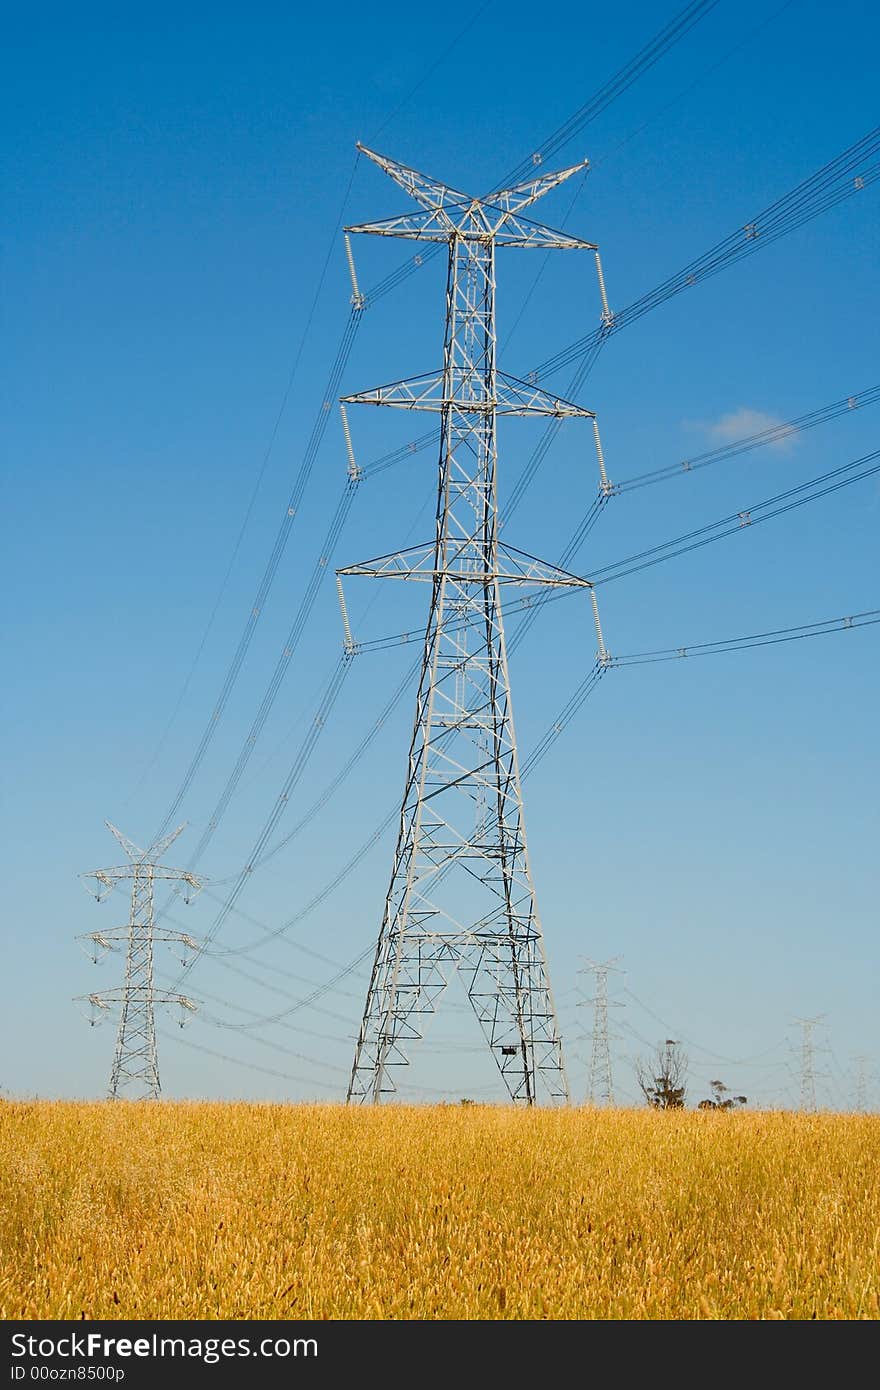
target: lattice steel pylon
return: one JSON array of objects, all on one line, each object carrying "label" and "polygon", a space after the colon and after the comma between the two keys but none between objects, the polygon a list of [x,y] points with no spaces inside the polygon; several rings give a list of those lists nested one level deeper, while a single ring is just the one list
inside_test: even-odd
[{"label": "lattice steel pylon", "polygon": [[[587,1090],[587,1099],[590,1104],[614,1105],[613,1077],[610,1050],[610,1036],[608,1022],[608,976],[610,971],[620,973],[614,963],[622,957],[618,956],[606,962],[585,961],[584,969],[594,975],[596,983],[595,996],[580,1002],[593,1005],[594,1011],[590,1065]],[[620,1007],[619,1001],[610,1001],[615,1007]]]},{"label": "lattice steel pylon", "polygon": [[155,1023],[155,1007],[169,1005],[180,1007],[182,1020],[196,1009],[193,1001],[183,994],[154,988],[153,948],[156,941],[179,943],[188,951],[198,951],[198,943],[187,934],[154,927],[154,884],[157,879],[183,883],[187,903],[201,887],[200,879],[187,870],[166,867],[157,862],[185,827],[181,826],[154,842],[147,850],[142,850],[107,821],[107,826],[127,854],[129,863],[81,875],[84,881],[96,880],[95,900],[103,901],[120,882],[132,880],[129,922],[124,926],[85,934],[81,939],[90,943],[94,959],[125,944],[126,964],[124,984],[120,988],[92,993],[77,1001],[88,1003],[93,1024],[118,1006],[120,1013],[108,1094],[114,1100],[126,1089],[136,1098],[159,1098],[160,1090]]},{"label": "lattice steel pylon", "polygon": [[[585,581],[498,540],[496,416],[515,415],[595,419],[594,413],[496,370],[495,253],[497,245],[598,251],[595,245],[524,219],[522,210],[586,166],[586,162],[477,200],[361,146],[362,150],[421,206],[422,211],[346,229],[448,245],[444,369],[342,398],[344,427],[347,402],[438,412],[440,445],[435,535],[427,543],[340,570],[337,574],[424,581],[431,592],[412,738],[393,866],[348,1091],[348,1102],[377,1102],[396,1091],[395,1069],[408,1064],[409,1045],[418,1040],[453,971],[457,971],[512,1101],[527,1104],[568,1102],[569,1092],[527,849],[500,594],[502,584],[592,587]],[[353,643],[342,599],[347,644]]]},{"label": "lattice steel pylon", "polygon": [[815,1112],[817,1108],[815,1085],[814,1050],[813,1030],[827,1016],[823,1014],[810,1018],[798,1018],[794,1020],[802,1030],[800,1053],[800,1109],[806,1112]]},{"label": "lattice steel pylon", "polygon": [[866,1053],[854,1056],[853,1061],[856,1067],[855,1086],[855,1096],[854,1107],[857,1112],[864,1113],[868,1111],[868,1070],[871,1059]]}]

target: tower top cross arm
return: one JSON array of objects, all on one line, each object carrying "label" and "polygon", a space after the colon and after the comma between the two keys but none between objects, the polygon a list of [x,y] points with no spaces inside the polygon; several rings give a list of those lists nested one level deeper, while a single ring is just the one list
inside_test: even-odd
[{"label": "tower top cross arm", "polygon": [[586,159],[560,170],[539,176],[525,182],[491,194],[484,202],[510,215],[517,214],[578,173],[588,171],[590,160]]},{"label": "tower top cross arm", "polygon": [[109,821],[104,821],[107,827],[125,851],[132,863],[139,864],[154,865],[182,832],[185,827],[185,823],[157,839],[148,848],[143,849],[131,840]]},{"label": "tower top cross arm", "polygon": [[456,237],[525,247],[595,249],[595,245],[521,218],[522,211],[575,174],[588,168],[588,160],[491,194],[484,198],[477,198],[435,180],[397,161],[369,149],[359,143],[357,148],[380,167],[421,206],[422,212],[346,227],[347,232],[377,234],[440,242]]},{"label": "tower top cross arm", "polygon": [[357,141],[357,149],[365,155],[426,210],[438,210],[450,204],[459,205],[473,201],[467,194],[442,183],[400,162],[370,149]]},{"label": "tower top cross arm", "polygon": [[[99,901],[106,897],[116,886],[124,881],[148,877],[152,880],[165,880],[183,883],[189,891],[188,902],[202,887],[202,879],[188,870],[170,867],[159,862],[166,849],[176,840],[185,827],[185,823],[153,841],[147,849],[143,849],[125,835],[109,821],[104,822],[129,857],[126,863],[83,873],[79,877],[88,890]],[[92,885],[92,880],[97,886],[97,891]]]}]

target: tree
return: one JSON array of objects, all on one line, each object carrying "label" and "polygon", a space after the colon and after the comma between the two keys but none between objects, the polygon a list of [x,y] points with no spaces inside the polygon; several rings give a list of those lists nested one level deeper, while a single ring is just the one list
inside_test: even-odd
[{"label": "tree", "polygon": [[668,1039],[658,1045],[654,1054],[649,1059],[639,1058],[636,1062],[636,1075],[639,1086],[649,1105],[657,1109],[684,1109],[688,1059],[677,1040]]},{"label": "tree", "polygon": [[713,1098],[701,1100],[697,1108],[704,1109],[729,1110],[747,1104],[747,1097],[730,1093],[728,1088],[721,1080],[713,1080],[709,1082]]}]

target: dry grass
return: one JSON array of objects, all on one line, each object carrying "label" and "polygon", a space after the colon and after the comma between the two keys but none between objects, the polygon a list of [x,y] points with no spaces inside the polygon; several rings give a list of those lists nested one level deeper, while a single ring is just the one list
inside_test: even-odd
[{"label": "dry grass", "polygon": [[464,1107],[354,1109],[280,1105],[7,1103],[0,1105],[0,1312],[4,1318],[656,1319],[877,1318],[880,1287],[880,1117],[830,1115],[543,1111]]}]

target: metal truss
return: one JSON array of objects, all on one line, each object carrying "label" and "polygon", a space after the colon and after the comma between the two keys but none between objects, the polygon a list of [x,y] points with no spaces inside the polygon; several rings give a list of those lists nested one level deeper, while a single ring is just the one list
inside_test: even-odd
[{"label": "metal truss", "polygon": [[596,996],[580,1002],[593,1005],[594,1011],[591,1053],[587,1095],[588,1102],[595,1105],[603,1104],[614,1106],[613,1076],[609,1040],[608,1013],[609,1003],[615,1007],[620,1007],[619,1001],[608,1001],[608,975],[611,971],[621,973],[615,963],[622,957],[618,956],[606,962],[585,961],[585,969],[593,974],[596,980]]},{"label": "metal truss", "polygon": [[430,373],[399,381],[341,398],[344,404],[352,403],[382,405],[414,410],[441,412],[447,408],[464,414],[492,412],[497,415],[533,416],[563,418],[595,418],[595,413],[551,394],[532,384],[496,371],[494,398],[486,398],[482,391],[483,383],[466,367],[458,367],[447,378],[445,373],[436,374]]},{"label": "metal truss", "polygon": [[78,1001],[87,1004],[93,1025],[118,1008],[119,1021],[108,1095],[115,1100],[125,1091],[134,1098],[159,1098],[160,1090],[155,1025],[155,1009],[166,1005],[180,1008],[182,1022],[197,1006],[184,994],[154,988],[153,951],[155,941],[182,945],[185,951],[195,952],[199,945],[189,934],[154,928],[154,885],[157,880],[184,884],[185,901],[189,902],[202,885],[198,877],[186,870],[167,867],[157,862],[183,830],[182,825],[143,850],[110,823],[105,823],[126,853],[129,863],[81,875],[99,901],[103,901],[120,883],[132,881],[129,923],[123,926],[85,934],[79,940],[89,943],[88,950],[97,962],[107,951],[126,947],[125,984],[112,990],[89,993]]},{"label": "metal truss", "polygon": [[376,1102],[396,1092],[395,1079],[452,977],[457,973],[512,1101],[527,1104],[568,1102],[569,1092],[528,855],[501,603],[502,585],[583,586],[595,598],[589,582],[498,541],[496,417],[500,414],[594,419],[593,413],[496,370],[495,249],[500,246],[597,250],[592,244],[522,218],[523,210],[581,169],[583,163],[477,200],[361,146],[364,152],[422,207],[420,212],[347,228],[354,231],[448,244],[444,369],[341,398],[344,405],[358,403],[437,412],[441,420],[436,528],[432,541],[337,571],[347,648],[353,646],[340,577],[357,575],[423,581],[432,589],[393,867],[348,1089],[349,1102]]},{"label": "metal truss", "polygon": [[388,555],[337,570],[339,576],[366,576],[376,578],[395,578],[433,582],[444,575],[462,585],[496,582],[500,584],[593,588],[590,581],[510,546],[497,543],[495,567],[490,570],[479,570],[475,567],[472,549],[467,543],[448,548],[443,570],[437,568],[436,542],[426,542]]}]

